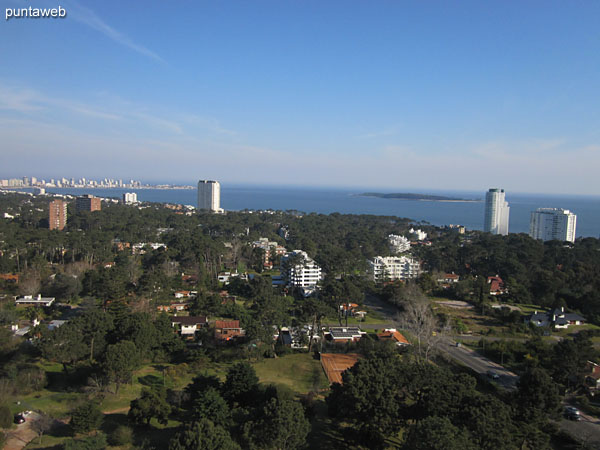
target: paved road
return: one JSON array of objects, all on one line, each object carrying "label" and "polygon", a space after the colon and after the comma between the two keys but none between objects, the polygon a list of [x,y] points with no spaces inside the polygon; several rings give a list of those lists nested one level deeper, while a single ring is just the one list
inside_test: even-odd
[{"label": "paved road", "polygon": [[498,384],[507,389],[516,389],[516,384],[518,380],[518,376],[505,368],[472,350],[464,346],[457,347],[456,342],[450,340],[450,343],[443,343],[440,349],[452,358],[467,366],[477,373],[483,376],[487,376],[490,371],[495,372],[499,377],[496,381]]},{"label": "paved road", "polygon": [[32,440],[38,436],[35,431],[31,429],[31,423],[38,418],[38,414],[34,412],[29,416],[28,416],[25,422],[16,426],[16,429],[10,430],[7,434],[7,439],[3,448],[5,450],[21,450]]}]

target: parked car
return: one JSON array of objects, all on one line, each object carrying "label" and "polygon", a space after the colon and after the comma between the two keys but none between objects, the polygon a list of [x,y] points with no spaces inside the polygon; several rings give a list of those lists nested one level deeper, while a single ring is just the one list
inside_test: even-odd
[{"label": "parked car", "polygon": [[14,417],[14,423],[17,424],[21,424],[25,422],[26,420],[26,418],[21,414],[16,414]]},{"label": "parked car", "polygon": [[490,369],[487,373],[487,376],[492,379],[495,380],[497,380],[501,377],[495,371],[491,370]]},{"label": "parked car", "polygon": [[564,414],[567,419],[572,420],[578,421],[581,420],[580,412],[577,408],[570,406],[566,406],[565,409]]}]

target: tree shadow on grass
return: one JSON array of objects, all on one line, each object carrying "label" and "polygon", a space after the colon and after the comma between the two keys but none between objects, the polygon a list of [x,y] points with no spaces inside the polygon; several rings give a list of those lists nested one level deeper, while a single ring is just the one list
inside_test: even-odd
[{"label": "tree shadow on grass", "polygon": [[148,448],[149,445],[156,449],[167,449],[169,446],[169,442],[175,435],[179,431],[179,427],[163,428],[156,428],[152,426],[138,426],[133,428],[134,434],[133,442],[136,447],[141,448]]},{"label": "tree shadow on grass", "polygon": [[73,431],[70,425],[58,420],[55,420],[52,425],[50,429],[46,434],[50,436],[61,438],[60,437],[73,437]]},{"label": "tree shadow on grass", "polygon": [[156,387],[163,386],[163,378],[160,376],[150,374],[138,378],[138,382],[143,385],[150,387]]},{"label": "tree shadow on grass", "polygon": [[100,428],[102,432],[104,432],[108,436],[118,427],[122,425],[129,425],[127,415],[122,413],[116,413],[112,414],[105,414],[104,419]]}]

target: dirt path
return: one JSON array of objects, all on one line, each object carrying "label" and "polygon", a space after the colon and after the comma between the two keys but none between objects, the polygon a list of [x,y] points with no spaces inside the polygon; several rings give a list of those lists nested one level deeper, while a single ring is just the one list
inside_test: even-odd
[{"label": "dirt path", "polygon": [[113,410],[107,411],[103,411],[103,414],[107,415],[109,414],[113,414],[126,413],[129,411],[130,407],[128,406],[126,407],[124,407]]}]

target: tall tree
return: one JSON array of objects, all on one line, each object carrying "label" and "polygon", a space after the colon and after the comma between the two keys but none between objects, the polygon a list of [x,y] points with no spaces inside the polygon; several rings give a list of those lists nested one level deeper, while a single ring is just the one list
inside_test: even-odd
[{"label": "tall tree", "polygon": [[220,426],[216,425],[211,421],[207,419],[203,419],[186,426],[183,431],[179,433],[169,442],[169,450],[240,450],[239,445],[233,440],[228,432]]},{"label": "tall tree", "polygon": [[138,351],[134,343],[130,341],[122,341],[116,344],[108,346],[105,356],[104,367],[105,372],[109,379],[116,383],[116,393],[118,393],[121,384],[130,381],[134,370],[139,366],[141,359]]}]

